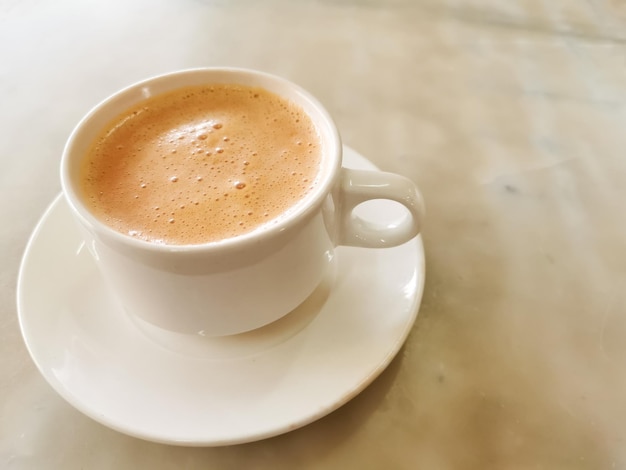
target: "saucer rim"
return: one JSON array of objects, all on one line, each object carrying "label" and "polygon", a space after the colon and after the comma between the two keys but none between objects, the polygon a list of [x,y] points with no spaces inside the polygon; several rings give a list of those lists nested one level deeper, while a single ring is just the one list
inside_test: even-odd
[{"label": "saucer rim", "polygon": [[[329,407],[319,407],[317,412],[308,413],[308,417],[281,427],[270,427],[264,432],[253,434],[243,433],[239,439],[229,438],[221,440],[183,439],[172,439],[157,430],[151,434],[126,427],[116,420],[108,420],[107,416],[98,414],[96,410],[88,406],[88,402],[73,395],[65,384],[56,377],[49,377],[50,372],[45,369],[46,360],[37,356],[35,352],[36,346],[32,343],[36,338],[27,335],[28,314],[24,312],[23,297],[26,293],[24,274],[30,261],[30,256],[44,228],[48,223],[60,204],[66,203],[62,193],[54,198],[38,221],[28,241],[21,261],[17,283],[17,307],[19,327],[28,351],[38,370],[54,390],[73,407],[100,424],[124,434],[145,440],[158,443],[201,447],[231,445],[252,442],[280,435],[307,425],[329,414],[346,404],[371,384],[388,366],[402,348],[415,323],[422,300],[425,281],[425,255],[421,234],[408,243],[412,244],[417,256],[416,266],[412,266],[416,273],[415,290],[407,311],[412,313],[405,319],[402,335],[394,339],[395,343],[388,351],[386,356],[381,356],[370,369],[368,374],[364,374],[359,382],[354,383],[352,388],[341,391]],[[370,161],[354,150],[344,145],[344,155],[350,153],[364,165],[372,169],[377,169]]]}]

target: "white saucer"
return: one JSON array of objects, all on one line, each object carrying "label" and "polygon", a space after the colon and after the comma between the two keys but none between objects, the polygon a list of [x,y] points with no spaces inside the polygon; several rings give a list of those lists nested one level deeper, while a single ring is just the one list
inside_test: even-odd
[{"label": "white saucer", "polygon": [[[168,333],[134,320],[111,303],[89,254],[84,249],[63,197],[57,197],[39,222],[24,254],[18,282],[18,312],[22,333],[33,360],[50,385],[73,406],[100,423],[124,433],[152,441],[179,445],[212,446],[249,442],[288,432],[314,421],[340,407],[369,385],[387,366],[403,344],[417,316],[424,283],[424,254],[420,237],[401,246],[379,250],[341,247],[337,251],[334,271],[305,304],[271,326],[247,334],[214,339]],[[360,209],[362,216],[386,217],[396,209],[388,203],[378,201]],[[373,165],[348,147],[344,152],[344,166],[371,169]]]}]

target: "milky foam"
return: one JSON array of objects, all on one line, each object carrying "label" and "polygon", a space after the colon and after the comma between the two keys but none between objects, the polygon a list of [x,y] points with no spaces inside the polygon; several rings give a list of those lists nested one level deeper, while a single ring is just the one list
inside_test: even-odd
[{"label": "milky foam", "polygon": [[87,204],[97,217],[120,232],[152,242],[172,244],[199,244],[233,237],[249,232],[281,218],[311,191],[319,178],[321,151],[318,133],[310,118],[296,105],[263,89],[237,85],[216,85],[186,88],[150,98],[124,113],[105,129],[92,146],[82,166],[83,190]]}]

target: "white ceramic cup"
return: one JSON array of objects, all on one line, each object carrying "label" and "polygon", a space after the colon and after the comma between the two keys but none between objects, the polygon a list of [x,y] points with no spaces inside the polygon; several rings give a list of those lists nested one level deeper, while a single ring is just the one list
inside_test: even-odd
[{"label": "white ceramic cup", "polygon": [[[342,147],[339,134],[330,116],[318,101],[301,88],[282,78],[251,70],[227,68],[206,68],[181,71],[152,78],[123,89],[96,106],[79,123],[69,138],[62,157],[61,180],[64,195],[79,225],[87,246],[111,291],[127,312],[161,328],[182,333],[197,333],[209,336],[232,335],[255,329],[281,318],[303,302],[316,288],[324,276],[337,244],[372,248],[395,246],[409,241],[419,233],[423,209],[420,193],[413,182],[399,175],[374,171],[359,171],[342,168]],[[319,184],[286,216],[279,222],[243,235],[210,243],[194,245],[172,245],[151,243],[118,232],[96,218],[85,205],[80,194],[80,162],[96,137],[111,120],[136,103],[148,97],[185,86],[220,83],[232,83],[261,87],[283,97],[300,106],[310,117],[318,130],[322,149],[321,176]],[[364,220],[353,214],[353,210],[359,203],[376,199],[395,200],[406,207],[406,217],[397,224],[383,225]]]}]

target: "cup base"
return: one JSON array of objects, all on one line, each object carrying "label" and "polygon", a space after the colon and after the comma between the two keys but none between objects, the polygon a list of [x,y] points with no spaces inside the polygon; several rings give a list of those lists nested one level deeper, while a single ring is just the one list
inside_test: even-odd
[{"label": "cup base", "polygon": [[206,336],[201,333],[180,333],[164,329],[146,321],[134,314],[127,312],[128,317],[142,335],[152,342],[167,350],[184,356],[198,359],[215,360],[233,359],[250,356],[273,347],[286,341],[302,330],[314,320],[329,296],[336,278],[337,268],[336,261],[332,258],[322,280],[308,298],[293,310],[274,322],[249,331],[237,334],[222,336]]}]

